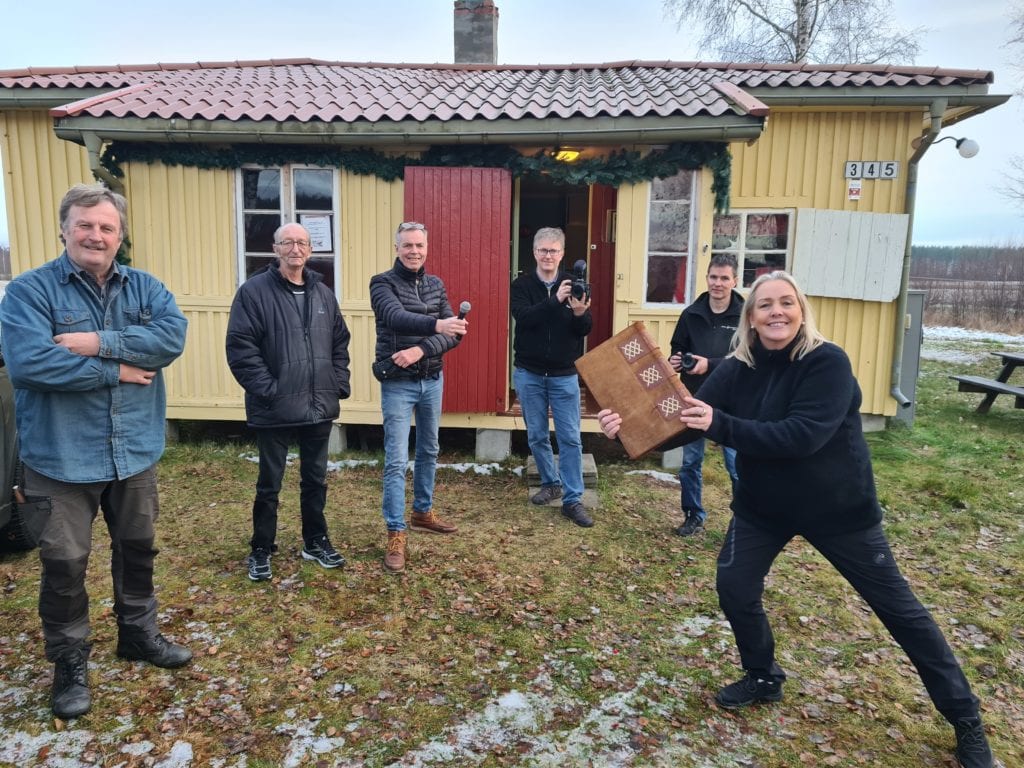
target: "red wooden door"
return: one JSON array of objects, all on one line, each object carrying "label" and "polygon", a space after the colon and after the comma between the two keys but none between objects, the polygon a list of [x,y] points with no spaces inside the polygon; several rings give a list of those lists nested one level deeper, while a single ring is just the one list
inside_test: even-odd
[{"label": "red wooden door", "polygon": [[615,217],[617,190],[613,187],[595,184],[591,186],[589,253],[589,265],[588,272],[592,290],[592,306],[593,328],[587,339],[587,348],[592,349],[613,335],[612,321],[615,281]]},{"label": "red wooden door", "polygon": [[427,271],[442,277],[452,309],[458,314],[460,303],[465,300],[471,303],[469,332],[457,348],[445,355],[443,411],[447,413],[501,413],[507,409],[511,206],[512,179],[509,170],[493,168],[406,167],[404,189],[404,220],[424,223],[428,230]]}]

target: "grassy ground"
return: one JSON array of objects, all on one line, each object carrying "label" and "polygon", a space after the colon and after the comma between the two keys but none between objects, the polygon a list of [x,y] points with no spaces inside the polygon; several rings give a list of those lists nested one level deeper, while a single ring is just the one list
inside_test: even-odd
[{"label": "grassy ground", "polygon": [[[678,487],[632,470],[657,468],[656,461],[631,462],[612,444],[596,436],[586,446],[598,457],[600,505],[593,530],[575,528],[552,510],[530,508],[524,479],[511,470],[526,463],[521,452],[491,476],[440,469],[436,494],[439,510],[462,527],[457,537],[412,533],[409,569],[400,577],[383,573],[379,465],[344,468],[330,477],[329,516],[333,541],[349,560],[345,570],[326,571],[298,557],[297,471],[288,470],[272,581],[255,584],[243,576],[255,468],[252,445],[230,441],[185,443],[171,447],[161,465],[162,505],[157,576],[163,631],[196,651],[194,664],[174,673],[117,660],[104,531],[98,524],[90,586],[95,646],[91,668],[93,712],[65,725],[48,716],[50,669],[42,656],[36,604],[39,570],[36,554],[0,556],[0,765],[314,766],[455,765],[503,766],[952,766],[952,731],[933,710],[912,667],[863,603],[817,554],[798,539],[788,547],[771,574],[766,599],[789,680],[783,703],[730,714],[713,705],[713,693],[739,673],[729,628],[720,615],[714,590],[714,559],[728,521],[725,475],[716,457],[706,467],[707,532],[687,541],[670,533],[678,521]],[[869,436],[888,532],[905,573],[943,628],[980,696],[993,745],[1006,766],[1024,765],[1024,577],[1023,412],[1002,396],[988,416],[972,412],[981,395],[959,395],[946,372],[994,373],[993,357],[978,364],[924,363],[914,427]],[[445,453],[442,462],[469,461],[469,452]],[[343,458],[381,459],[371,448]]]}]

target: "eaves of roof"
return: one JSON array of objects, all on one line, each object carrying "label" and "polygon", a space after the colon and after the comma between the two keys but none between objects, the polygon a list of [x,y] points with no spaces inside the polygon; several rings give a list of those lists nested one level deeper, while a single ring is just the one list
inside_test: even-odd
[{"label": "eaves of roof", "polygon": [[212,121],[152,118],[56,118],[54,131],[58,137],[83,144],[90,135],[109,141],[211,142],[300,143],[337,145],[422,146],[437,144],[513,144],[542,146],[567,143],[608,144],[635,143],[664,143],[676,141],[746,141],[758,138],[764,130],[764,117],[729,115],[720,117],[704,116],[683,116],[673,119],[654,117],[502,119],[496,120],[443,121],[429,120],[424,121],[332,123],[287,121],[216,120]]}]

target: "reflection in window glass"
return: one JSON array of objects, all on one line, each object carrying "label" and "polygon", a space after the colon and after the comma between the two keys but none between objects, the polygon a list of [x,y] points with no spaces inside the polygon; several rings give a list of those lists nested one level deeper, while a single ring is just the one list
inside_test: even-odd
[{"label": "reflection in window glass", "polygon": [[294,173],[295,193],[295,205],[297,210],[330,211],[333,207],[333,172],[329,170],[311,169],[296,169]]},{"label": "reflection in window glass", "polygon": [[692,200],[695,172],[687,170],[667,179],[656,179],[651,182],[651,198],[648,215],[648,234],[645,301],[651,303],[681,303],[687,301],[689,258],[691,249],[692,219]]},{"label": "reflection in window glass", "polygon": [[712,253],[728,252],[736,255],[742,279],[741,287],[749,287],[761,275],[777,269],[786,269],[789,252],[791,213],[737,211],[732,213],[714,216]]},{"label": "reflection in window glass", "polygon": [[245,249],[247,253],[273,253],[273,237],[274,233],[280,225],[280,214],[245,214]]},{"label": "reflection in window glass", "polygon": [[280,209],[280,171],[276,169],[246,169],[242,171],[243,193],[243,208],[248,209],[258,209],[269,210]]}]

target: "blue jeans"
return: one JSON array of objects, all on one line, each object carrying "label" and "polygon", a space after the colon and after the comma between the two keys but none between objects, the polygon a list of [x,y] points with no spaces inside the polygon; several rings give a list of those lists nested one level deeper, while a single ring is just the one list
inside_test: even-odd
[{"label": "blue jeans", "polygon": [[300,465],[300,508],[302,536],[305,545],[327,534],[327,525],[324,513],[327,493],[326,473],[329,441],[333,421],[292,427],[255,429],[259,458],[259,470],[252,512],[253,535],[250,541],[251,548],[276,551],[276,536],[278,517],[279,495],[287,462],[288,449],[293,438],[298,442]]},{"label": "blue jeans", "polygon": [[[898,568],[880,523],[867,529],[835,535],[800,534],[827,559],[868,604],[915,666],[937,710],[952,724],[961,718],[978,716],[978,703],[962,670],[941,631],[926,608],[920,603]],[[775,659],[775,641],[762,601],[766,576],[776,558],[792,537],[763,529],[735,516],[731,520],[717,563],[717,589],[720,605],[733,630],[743,669],[767,680],[783,681],[787,677]]]},{"label": "blue jeans", "polygon": [[[562,485],[564,506],[581,500],[584,490],[582,470],[582,447],[580,427],[580,391],[578,378],[575,374],[564,376],[544,376],[516,367],[513,373],[513,381],[527,428],[529,446],[537,466],[542,486]],[[553,418],[559,453],[558,471],[556,475],[548,421],[549,406]]]},{"label": "blue jeans", "polygon": [[412,508],[414,512],[425,513],[432,509],[437,458],[439,450],[438,434],[441,411],[443,387],[443,375],[435,379],[381,381],[385,453],[382,511],[388,531],[405,531],[405,478],[408,467],[410,423],[414,414],[416,422],[414,475],[413,480],[414,495]]},{"label": "blue jeans", "polygon": [[[706,512],[702,506],[702,466],[705,450],[705,438],[701,438],[683,446],[683,459],[679,474],[679,478],[681,486],[681,504],[683,512],[693,512],[701,522],[706,521]],[[721,446],[725,468],[732,481],[732,487],[734,492],[738,477],[736,469],[736,450],[725,446]]]}]

